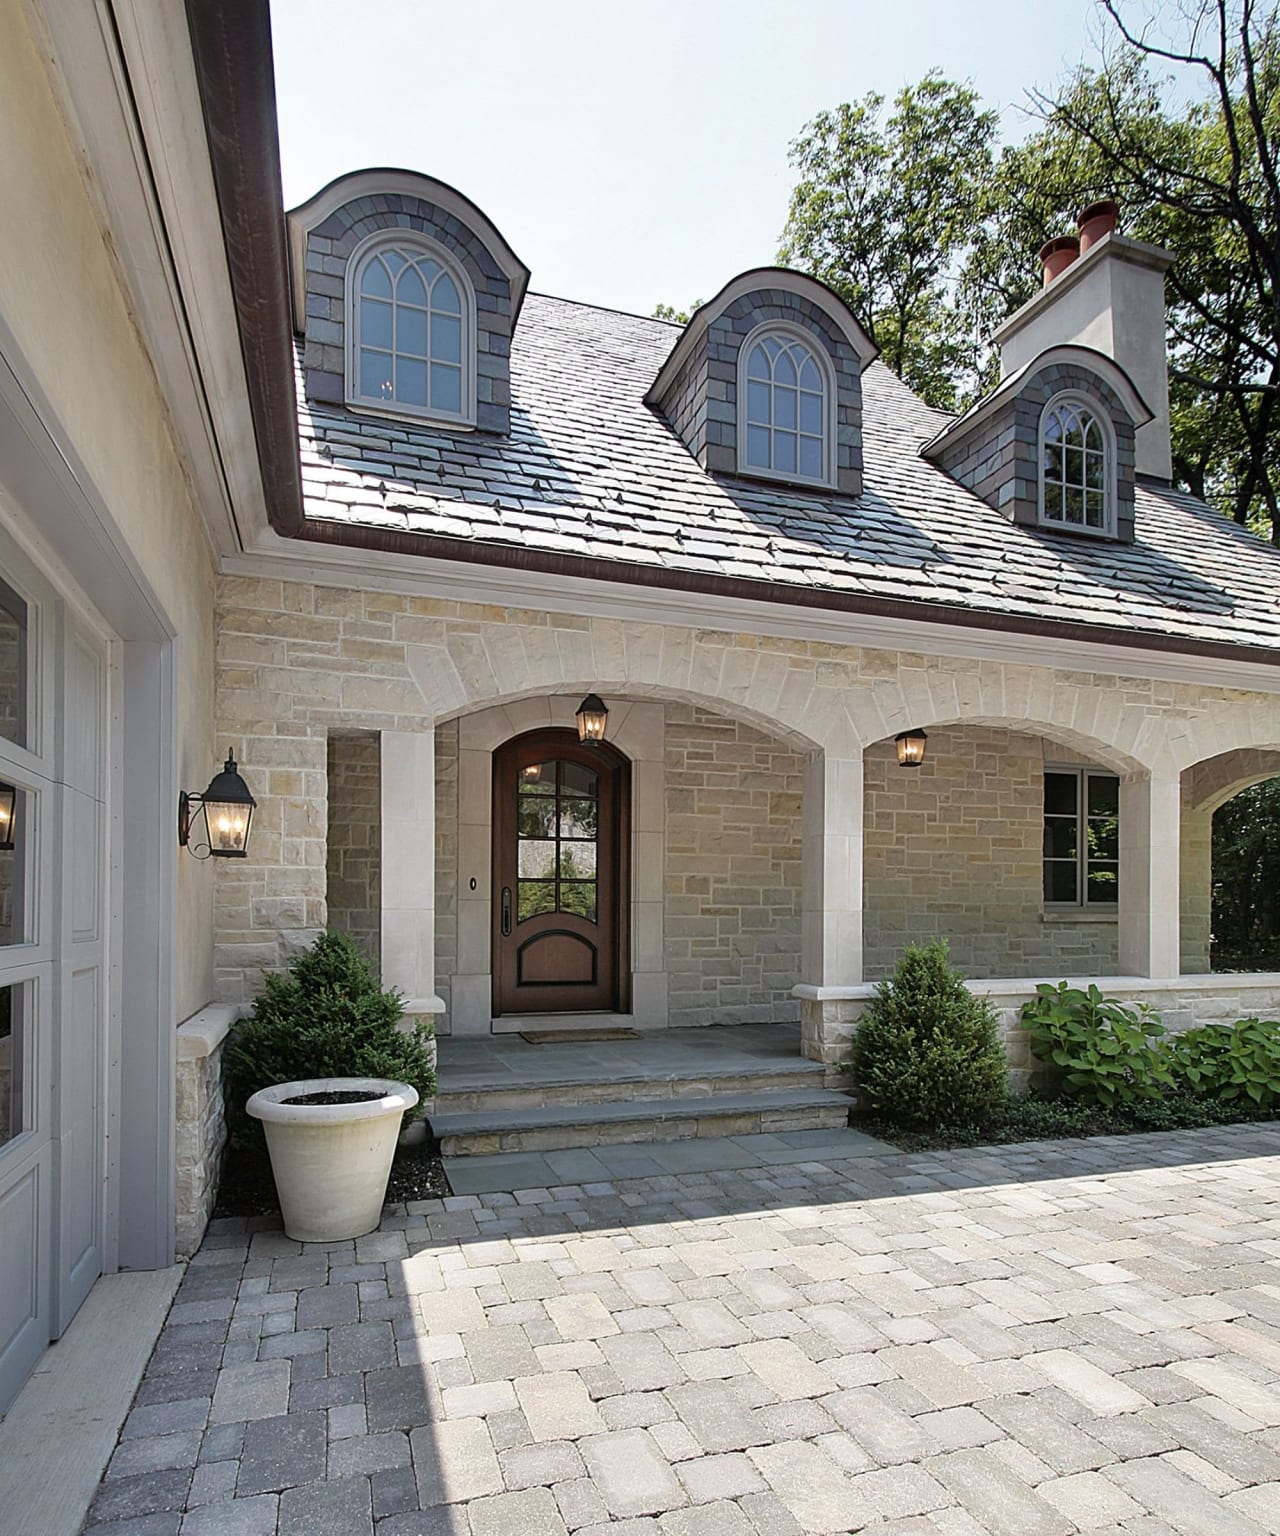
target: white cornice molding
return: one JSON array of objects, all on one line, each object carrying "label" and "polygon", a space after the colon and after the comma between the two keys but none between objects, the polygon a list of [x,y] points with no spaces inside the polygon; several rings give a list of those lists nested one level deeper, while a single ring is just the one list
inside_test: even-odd
[{"label": "white cornice molding", "polygon": [[338,209],[359,198],[379,194],[394,194],[414,196],[439,208],[468,227],[487,249],[510,284],[513,322],[520,309],[530,279],[530,270],[519,258],[493,222],[470,199],[445,182],[416,171],[393,168],[368,168],[345,173],[331,181],[310,199],[286,213],[287,220],[294,326],[299,335],[305,330],[305,276],[306,242],[308,233]]},{"label": "white cornice molding", "polygon": [[85,182],[120,262],[118,268],[168,407],[176,443],[208,541],[216,555],[232,555],[268,528],[262,484],[199,94],[183,7],[164,0],[26,0],[28,16],[46,45],[53,82],[69,129],[91,172]]},{"label": "white cornice molding", "polygon": [[395,553],[371,553],[266,534],[254,552],[223,561],[224,574],[382,592],[642,623],[711,629],[944,657],[1001,661],[1012,664],[1162,680],[1201,687],[1280,694],[1280,666],[1103,643],[1006,632],[911,618],[894,618],[701,593],[678,593],[614,582]]}]

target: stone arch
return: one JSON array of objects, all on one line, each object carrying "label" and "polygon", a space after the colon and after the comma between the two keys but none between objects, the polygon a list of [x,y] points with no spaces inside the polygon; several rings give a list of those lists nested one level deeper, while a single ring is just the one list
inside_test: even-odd
[{"label": "stone arch", "polygon": [[935,718],[917,718],[866,743],[867,747],[875,746],[878,742],[891,739],[901,730],[985,727],[1040,738],[1057,744],[1101,766],[1110,768],[1124,778],[1145,775],[1150,769],[1132,751],[1056,720],[1027,715],[1014,718],[1008,716],[973,714],[941,714]]},{"label": "stone arch", "polygon": [[1280,748],[1235,748],[1204,760],[1183,771],[1183,804],[1188,812],[1210,814],[1246,788],[1272,778],[1280,778]]}]

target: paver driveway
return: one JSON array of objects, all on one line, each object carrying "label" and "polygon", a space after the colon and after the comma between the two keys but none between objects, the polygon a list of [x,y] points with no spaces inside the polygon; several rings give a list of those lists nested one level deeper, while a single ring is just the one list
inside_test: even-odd
[{"label": "paver driveway", "polygon": [[389,1213],[380,1233],[354,1243],[305,1246],[223,1222],[190,1266],[89,1520],[94,1536],[279,1532],[279,1536],[561,1536],[764,1536],[865,1531],[882,1536],[1063,1536],[1075,1532],[1228,1536],[1280,1531],[1280,1127],[1238,1129],[666,1177],[453,1199]]}]

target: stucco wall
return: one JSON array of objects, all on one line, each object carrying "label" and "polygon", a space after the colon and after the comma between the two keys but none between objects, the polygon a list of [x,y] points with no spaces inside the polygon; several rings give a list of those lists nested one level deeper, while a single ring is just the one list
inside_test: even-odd
[{"label": "stucco wall", "polygon": [[798,1019],[800,1005],[790,994],[799,979],[801,902],[801,827],[803,759],[797,751],[749,726],[691,705],[668,704],[665,723],[665,958],[669,981],[669,1017],[671,1026]]},{"label": "stucco wall", "polygon": [[950,727],[930,731],[925,761],[916,770],[900,768],[892,741],[875,744],[865,753],[865,975],[874,980],[891,972],[906,944],[946,936],[954,965],[969,975],[1003,977],[1114,973],[1117,965],[1117,920],[1044,913],[1042,897],[1043,777],[1045,763],[1078,760],[1069,751],[1047,747],[1039,737],[987,727]]},{"label": "stucco wall", "polygon": [[377,974],[380,960],[381,907],[381,767],[380,738],[373,734],[336,734],[329,737],[327,747],[328,806],[326,880],[328,926],[349,936]]},{"label": "stucco wall", "polygon": [[[4,101],[4,132],[0,134],[0,207],[4,209],[3,258],[0,262],[0,311],[15,338],[19,355],[34,372],[141,572],[177,634],[178,783],[203,788],[217,765],[213,732],[213,583],[209,551],[195,512],[162,396],[134,322],[110,244],[87,192],[82,169],[18,4],[0,5],[0,101]],[[213,887],[209,869],[177,852],[178,868],[175,1022],[202,1006],[210,996]]]}]

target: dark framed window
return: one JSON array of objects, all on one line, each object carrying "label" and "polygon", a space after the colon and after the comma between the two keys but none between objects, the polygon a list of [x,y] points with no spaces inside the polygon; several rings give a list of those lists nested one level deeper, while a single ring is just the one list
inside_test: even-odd
[{"label": "dark framed window", "polygon": [[1116,908],[1118,901],[1119,848],[1119,779],[1115,774],[1086,767],[1046,768],[1044,779],[1043,889],[1046,906]]}]

